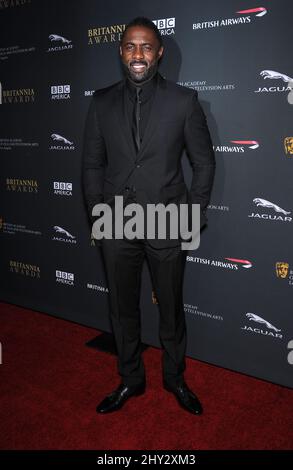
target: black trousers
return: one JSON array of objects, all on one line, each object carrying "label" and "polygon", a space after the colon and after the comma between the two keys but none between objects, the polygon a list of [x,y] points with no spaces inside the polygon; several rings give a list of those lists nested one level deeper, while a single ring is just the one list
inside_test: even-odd
[{"label": "black trousers", "polygon": [[186,251],[181,250],[181,245],[171,248],[155,249],[144,239],[114,239],[103,239],[101,245],[108,282],[110,302],[110,317],[118,354],[118,371],[124,384],[132,386],[140,384],[145,381],[145,370],[141,352],[141,330],[140,293],[142,268],[145,257],[147,259],[156,296],[158,301],[160,317],[159,326],[159,336],[163,350],[162,365],[163,379],[171,386],[183,382],[183,373],[185,369],[186,335],[186,326],[183,302],[183,281],[186,258]]}]

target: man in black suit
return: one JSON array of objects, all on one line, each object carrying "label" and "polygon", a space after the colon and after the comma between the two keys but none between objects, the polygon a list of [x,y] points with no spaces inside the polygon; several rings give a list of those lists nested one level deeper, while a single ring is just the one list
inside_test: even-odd
[{"label": "man in black suit", "polygon": [[[209,202],[215,167],[215,159],[205,116],[197,99],[197,92],[164,79],[158,72],[158,63],[163,53],[162,39],[159,31],[151,20],[139,16],[127,25],[120,42],[120,54],[125,74],[125,79],[111,86],[95,92],[88,112],[85,129],[83,157],[83,186],[91,222],[95,221],[92,210],[95,205],[104,202],[112,206],[115,195],[123,196],[123,204],[138,203],[144,208],[149,204],[200,204],[201,228],[206,222],[205,211]],[[104,257],[110,297],[111,322],[118,352],[118,370],[121,377],[121,384],[98,405],[97,413],[107,413],[120,409],[130,397],[140,395],[145,392],[145,372],[141,352],[139,295],[142,266],[145,255],[149,264],[153,284],[159,306],[160,316],[159,334],[163,349],[162,366],[164,388],[174,394],[182,407],[192,413],[201,414],[202,407],[198,399],[185,382],[183,374],[185,369],[186,329],[182,290],[186,253],[181,248],[181,239],[141,238],[130,239],[124,238],[103,239],[98,242]],[[193,177],[190,191],[185,185],[181,163],[182,152],[184,147],[191,162]]]}]

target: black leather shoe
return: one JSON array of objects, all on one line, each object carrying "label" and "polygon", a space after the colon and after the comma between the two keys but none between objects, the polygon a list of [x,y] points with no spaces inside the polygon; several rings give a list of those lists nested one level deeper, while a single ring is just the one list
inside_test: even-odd
[{"label": "black leather shoe", "polygon": [[97,413],[103,413],[103,414],[115,411],[120,409],[130,397],[142,395],[145,391],[145,383],[135,386],[128,386],[122,383],[121,383],[117,389],[111,393],[98,405],[96,409]]},{"label": "black leather shoe", "polygon": [[199,400],[196,396],[188,387],[185,382],[178,385],[172,386],[172,387],[165,382],[164,381],[164,386],[165,390],[173,393],[177,399],[181,407],[193,414],[200,415],[203,411],[202,406]]}]

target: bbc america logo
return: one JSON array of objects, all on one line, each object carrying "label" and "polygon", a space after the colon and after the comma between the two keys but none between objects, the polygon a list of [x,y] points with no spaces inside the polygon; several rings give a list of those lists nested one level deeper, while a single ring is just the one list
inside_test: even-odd
[{"label": "bbc america logo", "polygon": [[175,17],[171,17],[173,18],[168,18],[162,19],[152,20],[159,30],[162,36],[163,35],[170,35],[175,34]]},{"label": "bbc america logo", "polygon": [[72,196],[72,183],[66,182],[55,182],[53,183],[54,189],[54,193],[55,195],[59,195]]},{"label": "bbc america logo", "polygon": [[58,283],[65,284],[73,286],[74,284],[74,273],[64,272],[60,270],[56,270],[56,282]]},{"label": "bbc america logo", "polygon": [[70,95],[71,89],[70,85],[53,85],[55,86],[51,86],[51,99],[54,100],[70,99]]}]

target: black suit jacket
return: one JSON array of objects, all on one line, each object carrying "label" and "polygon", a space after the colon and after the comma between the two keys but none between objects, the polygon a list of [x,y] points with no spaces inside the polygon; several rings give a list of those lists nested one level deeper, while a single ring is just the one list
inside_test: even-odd
[{"label": "black suit jacket", "polygon": [[[205,211],[209,202],[215,170],[215,158],[205,115],[197,99],[197,92],[165,79],[159,74],[152,106],[140,150],[136,153],[126,109],[126,86],[124,80],[94,93],[88,112],[85,126],[82,169],[84,194],[91,220],[93,221],[92,210],[95,204],[102,202],[111,203],[116,195],[121,195],[124,188],[130,181],[135,183],[137,202],[144,207],[148,203],[199,203],[201,207],[201,226],[205,225],[206,221]],[[181,160],[184,147],[190,161],[193,173],[191,188],[188,190],[184,181]],[[156,240],[149,240],[149,243],[158,248],[176,245],[176,240]]]}]

